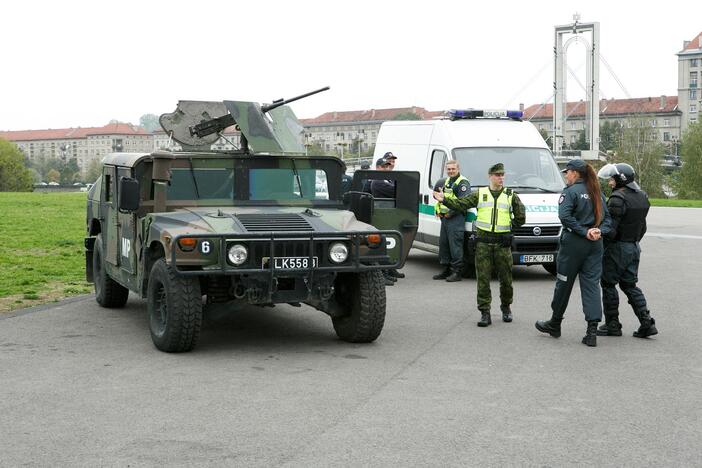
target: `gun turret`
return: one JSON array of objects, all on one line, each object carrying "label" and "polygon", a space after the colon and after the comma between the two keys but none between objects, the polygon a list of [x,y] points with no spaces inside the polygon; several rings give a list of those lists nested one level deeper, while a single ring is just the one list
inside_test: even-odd
[{"label": "gun turret", "polygon": [[256,102],[240,101],[209,102],[203,101],[179,101],[175,112],[162,115],[159,120],[164,130],[187,149],[209,149],[210,145],[217,141],[222,131],[234,124],[240,132],[240,152],[249,153],[249,143],[256,153],[276,153],[280,152],[295,153],[305,153],[300,138],[302,127],[292,111],[289,107],[282,107],[287,104],[330,89],[328,86],[288,99],[279,99],[262,106]]}]

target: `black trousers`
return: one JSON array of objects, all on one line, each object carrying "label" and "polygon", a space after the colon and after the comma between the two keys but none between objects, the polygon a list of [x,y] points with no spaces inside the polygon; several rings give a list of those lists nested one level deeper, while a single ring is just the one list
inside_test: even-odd
[{"label": "black trousers", "polygon": [[638,243],[630,242],[616,242],[607,243],[604,251],[603,262],[603,271],[601,281],[604,312],[606,322],[618,319],[619,296],[616,288],[617,283],[625,294],[637,317],[648,311],[646,300],[642,290],[637,287],[638,277],[638,270],[640,259],[640,247]]},{"label": "black trousers", "polygon": [[463,265],[463,251],[465,227],[465,216],[459,213],[450,218],[441,218],[441,223],[439,245],[439,254],[440,264],[446,266],[450,266],[453,271],[461,272]]}]

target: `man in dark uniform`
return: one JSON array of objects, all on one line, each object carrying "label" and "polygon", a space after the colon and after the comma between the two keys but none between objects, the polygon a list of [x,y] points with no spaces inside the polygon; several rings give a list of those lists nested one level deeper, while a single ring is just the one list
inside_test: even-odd
[{"label": "man in dark uniform", "polygon": [[481,315],[481,320],[476,324],[481,327],[486,327],[491,324],[490,308],[491,304],[490,282],[492,271],[496,271],[500,284],[500,297],[503,322],[511,322],[513,318],[511,307],[513,301],[512,272],[513,265],[511,248],[512,240],[512,227],[518,227],[524,224],[526,220],[525,208],[518,195],[504,185],[505,170],[503,163],[498,163],[489,168],[489,187],[482,187],[465,198],[447,198],[439,191],[434,191],[434,197],[452,208],[466,210],[477,207],[478,212],[476,222],[476,243],[475,261],[477,284],[477,302]]},{"label": "man in dark uniform", "polygon": [[[435,215],[440,218],[439,259],[444,269],[441,273],[433,276],[434,281],[445,279],[448,283],[462,280],[463,260],[463,252],[466,210],[449,208],[445,203],[437,202],[435,206]],[[468,179],[461,175],[459,163],[454,160],[448,160],[444,166],[448,177],[443,179],[443,185],[438,183],[434,190],[440,190],[446,199],[454,199],[465,198],[470,194],[471,188]]]},{"label": "man in dark uniform", "polygon": [[644,294],[637,286],[640,255],[639,243],[646,231],[646,218],[650,205],[647,194],[637,185],[635,170],[628,164],[606,164],[598,173],[598,177],[606,180],[613,191],[607,203],[612,220],[612,230],[604,238],[603,272],[601,280],[603,307],[605,322],[597,331],[598,336],[622,336],[619,318],[619,298],[616,288],[617,283],[626,296],[640,322],[640,327],[632,336],[643,338],[658,334],[654,319],[650,315]]}]

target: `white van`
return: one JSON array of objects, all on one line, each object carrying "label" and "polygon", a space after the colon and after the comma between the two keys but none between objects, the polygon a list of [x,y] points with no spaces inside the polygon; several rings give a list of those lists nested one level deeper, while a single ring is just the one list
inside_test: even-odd
[{"label": "white van", "polygon": [[[419,229],[413,247],[438,253],[440,220],[434,216],[433,188],[439,180],[446,177],[444,166],[448,159],[459,161],[461,174],[469,179],[472,189],[488,185],[488,168],[501,161],[505,167],[505,185],[518,193],[526,209],[526,224],[514,231],[513,258],[515,265],[543,265],[550,273],[555,274],[555,264],[561,227],[558,215],[558,198],[565,185],[553,156],[539,132],[530,122],[521,121],[521,112],[491,111],[451,110],[445,118],[421,121],[387,121],[382,124],[375,148],[375,159],[390,151],[397,157],[395,168],[399,170],[415,170],[421,172]],[[474,263],[475,213],[473,209],[466,217],[466,234],[464,257],[467,273],[472,272]]]}]

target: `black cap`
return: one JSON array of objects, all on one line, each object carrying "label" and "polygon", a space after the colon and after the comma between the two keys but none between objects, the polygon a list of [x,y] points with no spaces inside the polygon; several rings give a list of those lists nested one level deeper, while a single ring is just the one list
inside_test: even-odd
[{"label": "black cap", "polygon": [[391,152],[386,152],[383,157],[384,158],[389,160],[390,159],[397,159],[397,157]]},{"label": "black cap", "polygon": [[570,159],[566,164],[565,168],[560,172],[564,173],[569,170],[574,170],[578,172],[585,173],[587,165],[582,159]]},{"label": "black cap", "polygon": [[389,165],[390,164],[388,160],[386,158],[382,157],[378,159],[375,164],[376,167],[381,166]]}]

